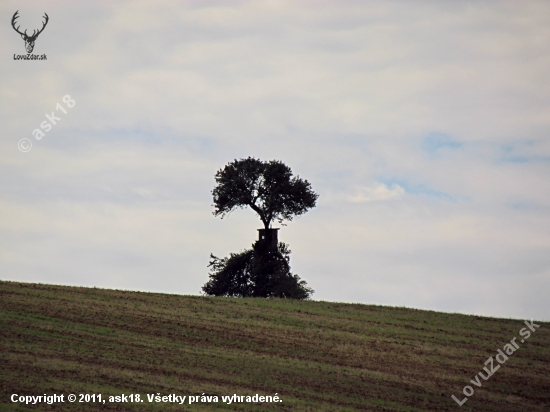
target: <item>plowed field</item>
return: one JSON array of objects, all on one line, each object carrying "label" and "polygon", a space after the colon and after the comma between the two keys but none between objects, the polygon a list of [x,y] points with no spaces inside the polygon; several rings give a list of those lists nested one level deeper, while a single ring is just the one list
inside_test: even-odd
[{"label": "plowed field", "polygon": [[[0,282],[0,410],[149,410],[168,411],[172,410],[345,411],[550,411],[550,323],[536,322],[540,327],[523,343],[519,343],[523,320],[499,319],[382,306],[276,299],[240,299],[173,295],[7,282]],[[479,387],[469,382],[483,369],[485,361],[516,336],[519,347],[498,370]],[[144,402],[68,403],[66,396],[71,393],[114,395],[140,394]],[[219,396],[219,402],[200,402],[183,404],[148,402],[145,394]],[[39,395],[66,394],[64,403],[27,405],[10,401],[12,395]],[[223,403],[221,395],[276,395],[283,400],[278,403]],[[451,397],[464,398],[462,391],[466,384],[476,391],[461,408]]]}]

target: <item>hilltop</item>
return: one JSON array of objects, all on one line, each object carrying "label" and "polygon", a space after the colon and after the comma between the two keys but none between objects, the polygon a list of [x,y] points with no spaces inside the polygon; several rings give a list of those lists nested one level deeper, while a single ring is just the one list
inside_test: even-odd
[{"label": "hilltop", "polygon": [[[0,410],[173,410],[400,411],[550,411],[550,322],[534,322],[541,326],[523,343],[519,343],[519,330],[526,327],[523,320],[502,319],[380,306],[280,299],[226,298],[175,295],[9,282],[0,283]],[[80,393],[109,395],[140,394],[143,403],[67,403],[28,405],[10,402],[11,395],[49,395],[54,393],[67,395]],[[519,347],[495,373],[478,387],[469,382],[483,369],[485,361],[515,337]],[[164,395],[219,396],[219,402],[186,404],[148,402],[145,394]],[[250,403],[221,402],[221,396],[253,396],[279,396],[282,402]],[[464,398],[462,392],[464,385],[471,385],[475,392],[461,408],[451,397]]]}]

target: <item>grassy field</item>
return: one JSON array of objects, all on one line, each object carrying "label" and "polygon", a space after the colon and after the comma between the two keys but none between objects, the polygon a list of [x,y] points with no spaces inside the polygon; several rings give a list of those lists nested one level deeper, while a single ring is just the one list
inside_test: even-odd
[{"label": "grassy field", "polygon": [[[525,325],[522,320],[499,319],[380,306],[274,299],[239,299],[172,295],[6,282],[0,282],[0,410],[168,410],[401,411],[550,411],[550,323],[535,322],[541,326],[523,344],[519,332]],[[520,348],[479,388],[469,382],[485,367],[484,363],[515,336]],[[66,397],[70,393],[102,394],[105,400],[110,395],[141,394],[142,403],[68,403]],[[166,395],[219,396],[219,402],[184,404],[147,402],[146,393]],[[40,395],[65,394],[65,403],[28,405],[10,402],[11,394]],[[221,395],[280,395],[280,403],[222,403]],[[450,396],[463,400],[462,388],[471,385],[475,392],[461,408]]]}]

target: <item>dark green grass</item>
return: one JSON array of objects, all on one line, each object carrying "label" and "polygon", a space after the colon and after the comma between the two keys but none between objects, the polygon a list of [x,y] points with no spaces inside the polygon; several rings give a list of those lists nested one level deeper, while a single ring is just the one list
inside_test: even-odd
[{"label": "dark green grass", "polygon": [[[478,411],[550,411],[550,323],[537,322],[541,326],[488,381],[481,381],[483,386],[460,408],[451,398],[453,394],[462,400],[462,388],[482,369],[487,358],[493,356],[525,326],[521,320],[499,319],[379,306],[276,299],[237,299],[171,295],[5,282],[0,283],[0,410],[168,410],[407,411],[473,410]],[[26,395],[83,393],[108,395],[140,393],[145,403],[83,403],[27,406],[10,402],[11,393]],[[155,393],[185,395],[231,395],[280,395],[282,403],[245,404],[201,403],[178,405],[167,403],[148,403],[145,395]]]}]

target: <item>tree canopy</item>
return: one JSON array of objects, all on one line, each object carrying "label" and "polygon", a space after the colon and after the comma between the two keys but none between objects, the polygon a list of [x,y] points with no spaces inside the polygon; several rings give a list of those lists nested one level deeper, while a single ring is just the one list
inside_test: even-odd
[{"label": "tree canopy", "polygon": [[294,177],[290,168],[279,160],[263,161],[251,157],[245,159],[235,160],[216,173],[215,178],[217,185],[212,191],[215,209],[214,215],[224,217],[235,209],[249,207],[258,214],[267,230],[274,219],[282,224],[283,220],[291,221],[293,217],[301,215],[311,208],[315,207],[318,194],[313,191],[309,182],[298,176]]},{"label": "tree canopy", "polygon": [[205,294],[215,296],[242,297],[273,297],[297,299],[307,299],[315,292],[297,275],[290,272],[290,251],[287,245],[281,242],[277,245],[277,251],[273,253],[262,251],[262,246],[260,242],[256,242],[251,249],[236,253],[231,253],[229,257],[219,258],[211,254],[209,281],[201,288]]}]

